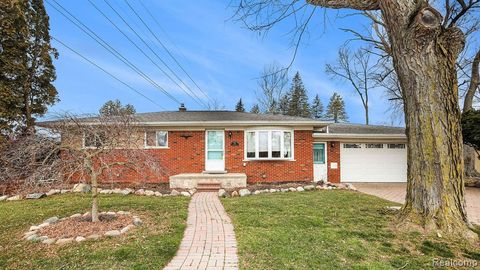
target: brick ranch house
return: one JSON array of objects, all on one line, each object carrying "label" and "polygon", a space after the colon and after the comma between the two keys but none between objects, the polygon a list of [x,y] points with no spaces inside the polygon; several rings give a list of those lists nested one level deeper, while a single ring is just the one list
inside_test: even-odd
[{"label": "brick ranch house", "polygon": [[[194,188],[199,183],[215,182],[226,188],[244,186],[255,183],[265,183],[327,181],[335,183],[346,182],[406,182],[407,168],[406,138],[404,128],[350,124],[340,124],[307,118],[278,115],[245,113],[229,111],[188,111],[182,106],[179,111],[144,113],[135,114],[135,118],[138,125],[145,128],[143,149],[158,158],[167,173],[154,181],[158,183],[169,183],[171,188]],[[136,178],[126,175],[118,176],[117,182],[135,182]],[[91,147],[84,142],[93,141],[83,137],[83,147]]]}]

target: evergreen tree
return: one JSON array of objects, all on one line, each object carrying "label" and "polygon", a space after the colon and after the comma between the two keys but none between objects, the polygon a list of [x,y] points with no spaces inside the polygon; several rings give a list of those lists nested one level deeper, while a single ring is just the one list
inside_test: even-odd
[{"label": "evergreen tree", "polygon": [[308,98],[307,91],[304,86],[301,78],[299,72],[297,72],[292,80],[292,84],[289,95],[289,104],[288,115],[295,116],[306,117],[310,117],[310,110]]},{"label": "evergreen tree", "polygon": [[45,115],[47,107],[58,101],[56,88],[52,84],[56,77],[55,70],[52,61],[52,57],[58,57],[57,51],[50,46],[49,19],[42,0],[25,0],[23,1],[0,1],[0,49],[0,62],[3,66],[0,70],[0,122],[1,134],[5,135],[17,130],[30,133],[34,132],[35,117]]},{"label": "evergreen tree", "polygon": [[258,113],[260,113],[260,109],[258,105],[259,104],[256,104],[251,108],[250,113],[260,114]]},{"label": "evergreen tree", "polygon": [[326,116],[329,119],[333,119],[336,124],[340,121],[348,121],[348,117],[345,110],[345,104],[341,96],[335,92],[330,99],[327,109]]},{"label": "evergreen tree", "polygon": [[245,112],[244,104],[243,103],[241,98],[240,98],[236,105],[235,110],[237,112]]},{"label": "evergreen tree", "polygon": [[123,105],[121,103],[118,99],[114,100],[110,100],[105,103],[100,109],[99,111],[100,115],[108,116],[121,115],[131,115],[136,113],[136,111],[133,105],[129,104]]},{"label": "evergreen tree", "polygon": [[317,119],[322,118],[323,116],[323,112],[324,108],[322,103],[318,95],[319,94],[317,94],[314,99],[311,106],[311,117]]},{"label": "evergreen tree", "polygon": [[289,93],[286,93],[281,97],[278,108],[279,113],[284,115],[288,115],[290,99],[289,97]]}]

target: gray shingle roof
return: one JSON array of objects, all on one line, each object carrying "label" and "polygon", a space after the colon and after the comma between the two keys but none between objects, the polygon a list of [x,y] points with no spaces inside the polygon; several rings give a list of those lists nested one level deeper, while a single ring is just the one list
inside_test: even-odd
[{"label": "gray shingle roof", "polygon": [[339,123],[335,123],[328,125],[328,132],[334,134],[380,134],[405,135],[405,128],[401,127],[396,127],[376,125],[363,125],[359,124]]},{"label": "gray shingle roof", "polygon": [[168,111],[166,112],[162,112],[142,113],[136,114],[137,120],[144,122],[158,122],[183,121],[187,122],[206,121],[265,121],[269,122],[272,121],[276,122],[289,121],[302,121],[321,122],[310,118],[296,117],[291,116],[268,114],[258,114],[242,112],[228,111],[188,111],[184,112],[174,111]]}]

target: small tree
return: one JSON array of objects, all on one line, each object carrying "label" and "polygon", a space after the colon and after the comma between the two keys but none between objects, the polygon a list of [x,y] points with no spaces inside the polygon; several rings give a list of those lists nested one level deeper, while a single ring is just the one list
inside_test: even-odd
[{"label": "small tree", "polygon": [[258,105],[256,104],[254,105],[253,105],[250,111],[250,113],[260,114],[258,113],[260,113],[260,109]]},{"label": "small tree", "polygon": [[348,117],[346,112],[345,109],[345,104],[341,96],[335,92],[330,99],[329,103],[327,108],[326,117],[330,119],[333,119],[336,124],[340,121],[348,121]]},{"label": "small tree", "polygon": [[306,117],[310,117],[310,110],[308,98],[307,91],[303,84],[301,77],[298,70],[292,81],[292,85],[289,94],[289,104],[288,115],[295,116]]},{"label": "small tree", "polygon": [[[60,182],[66,183],[82,181],[90,182],[92,186],[92,205],[91,210],[92,222],[99,222],[98,197],[98,185],[100,181],[110,181],[119,176],[127,174],[135,174],[140,183],[150,178],[160,177],[162,171],[159,160],[143,149],[145,130],[135,125],[135,118],[129,114],[116,115],[118,116],[102,115],[97,117],[81,118],[70,115],[63,116],[59,121],[45,122],[41,125],[47,130],[46,135],[36,135],[24,136],[4,150],[0,158],[0,181],[5,182],[20,178],[22,185],[27,185],[31,187]],[[25,168],[29,168],[27,174]]]},{"label": "small tree", "polygon": [[235,111],[238,112],[245,112],[245,110],[244,105],[241,98],[240,98],[235,107]]},{"label": "small tree", "polygon": [[323,118],[323,114],[324,108],[322,103],[318,95],[319,94],[317,94],[314,99],[311,106],[311,116],[316,119],[318,119]]},{"label": "small tree", "polygon": [[105,103],[100,109],[99,111],[100,115],[108,116],[123,115],[132,115],[136,113],[136,111],[133,105],[129,104],[123,105],[121,104],[120,100],[116,99],[117,100],[110,100]]},{"label": "small tree", "polygon": [[279,113],[279,106],[280,100],[284,93],[286,86],[288,82],[288,75],[286,71],[278,66],[278,64],[274,63],[270,65],[265,67],[260,76],[257,82],[258,84],[258,89],[256,92],[257,99],[259,100],[259,107],[262,112],[274,114]]}]

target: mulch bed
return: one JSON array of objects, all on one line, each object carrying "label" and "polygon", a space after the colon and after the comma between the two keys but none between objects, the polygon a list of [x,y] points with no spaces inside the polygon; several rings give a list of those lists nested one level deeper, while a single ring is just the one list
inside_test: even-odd
[{"label": "mulch bed", "polygon": [[80,236],[86,237],[93,234],[104,235],[106,231],[115,230],[119,230],[132,223],[132,215],[118,215],[100,214],[99,216],[100,222],[95,223],[91,222],[91,216],[84,216],[65,219],[46,227],[40,229],[38,234],[47,236],[54,239],[75,237]]}]

